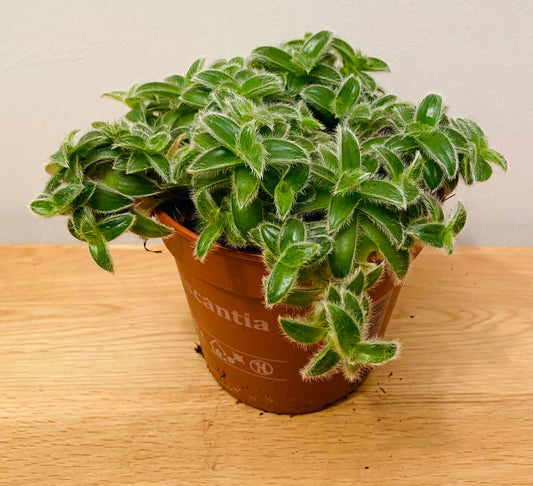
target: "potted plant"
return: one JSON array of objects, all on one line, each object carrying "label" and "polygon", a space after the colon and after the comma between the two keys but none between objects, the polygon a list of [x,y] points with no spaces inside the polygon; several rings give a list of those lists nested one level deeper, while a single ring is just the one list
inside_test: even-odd
[{"label": "potted plant", "polygon": [[401,101],[379,87],[369,73],[389,70],[385,62],[362,54],[326,30],[276,47],[257,47],[250,56],[217,61],[206,67],[200,58],[184,74],[106,94],[128,105],[126,117],[113,123],[97,122],[79,139],[73,131],[45,167],[51,178],[30,209],[43,216],[69,215],[68,228],[73,237],[88,243],[91,256],[104,270],[114,270],[107,244],[128,230],[144,239],[161,237],[175,256],[208,365],[217,380],[236,397],[262,409],[288,413],[317,410],[354,389],[372,367],[398,357],[399,343],[381,338],[401,282],[422,243],[453,252],[453,239],[465,225],[466,213],[461,202],[448,220],[440,207],[461,179],[468,184],[490,178],[493,163],[507,169],[505,158],[489,147],[481,129],[472,120],[448,118],[440,96],[431,93],[417,104]]}]

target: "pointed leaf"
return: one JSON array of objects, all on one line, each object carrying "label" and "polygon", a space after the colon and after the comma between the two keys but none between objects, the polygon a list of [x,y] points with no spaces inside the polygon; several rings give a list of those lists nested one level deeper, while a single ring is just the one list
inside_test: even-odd
[{"label": "pointed leaf", "polygon": [[442,110],[442,99],[439,95],[431,94],[424,98],[418,107],[416,113],[415,117],[417,122],[434,127],[436,127],[440,119]]},{"label": "pointed leaf", "polygon": [[280,249],[283,253],[292,243],[298,243],[304,241],[305,237],[305,229],[304,225],[299,219],[291,218],[285,222],[282,228],[280,235]]},{"label": "pointed leaf", "polygon": [[360,199],[357,195],[332,195],[328,215],[328,225],[330,231],[335,231],[345,223],[351,216]]},{"label": "pointed leaf", "polygon": [[324,86],[316,85],[312,85],[304,89],[301,93],[301,97],[307,102],[311,105],[318,109],[318,110],[327,114],[331,114],[333,110],[333,106],[336,96],[334,91]]},{"label": "pointed leaf", "polygon": [[256,199],[252,202],[243,208],[240,208],[234,196],[231,201],[233,206],[231,206],[233,219],[236,226],[242,235],[246,236],[250,230],[257,227],[262,220],[262,205],[260,200]]},{"label": "pointed leaf", "polygon": [[291,268],[298,268],[302,266],[312,258],[314,254],[318,251],[319,245],[312,243],[301,242],[299,243],[294,243],[288,246],[282,254],[280,258],[279,262],[284,265]]},{"label": "pointed leaf", "polygon": [[215,170],[219,170],[244,164],[242,160],[224,147],[217,147],[202,153],[189,167],[186,171],[192,174],[198,174],[206,171]]},{"label": "pointed leaf", "polygon": [[241,93],[248,98],[260,98],[270,96],[283,91],[283,87],[280,78],[272,74],[258,74],[247,79],[241,86]]},{"label": "pointed leaf", "polygon": [[128,213],[123,213],[121,214],[113,215],[103,219],[97,225],[97,229],[102,235],[106,241],[111,241],[115,239],[129,229],[133,222],[135,218],[132,214]]},{"label": "pointed leaf", "polygon": [[419,136],[417,139],[421,147],[427,155],[444,169],[450,178],[455,177],[458,167],[458,162],[456,153],[454,147],[448,138],[442,132],[432,132],[432,133]]},{"label": "pointed leaf", "polygon": [[356,78],[351,74],[344,82],[337,94],[335,100],[335,110],[338,117],[341,117],[348,113],[355,105],[360,91],[360,85]]},{"label": "pointed leaf", "polygon": [[396,249],[382,230],[369,221],[362,220],[361,225],[363,229],[368,236],[375,244],[386,259],[397,278],[400,280],[405,276],[409,267],[409,252],[406,250]]},{"label": "pointed leaf", "polygon": [[102,185],[97,184],[92,195],[89,200],[89,205],[95,210],[99,212],[115,212],[127,208],[133,204],[133,202],[130,198],[109,189]]},{"label": "pointed leaf", "polygon": [[422,223],[413,225],[408,229],[408,233],[424,243],[441,249],[444,245],[445,238],[448,231],[447,227],[441,223]]},{"label": "pointed leaf", "polygon": [[390,182],[383,180],[365,180],[360,183],[357,189],[358,193],[372,201],[383,202],[399,207],[405,207],[405,198],[400,188],[396,185]]},{"label": "pointed leaf", "polygon": [[209,225],[203,230],[198,239],[195,249],[195,253],[200,261],[204,261],[208,253],[212,246],[218,239],[221,235],[224,228],[222,223],[218,222]]},{"label": "pointed leaf", "polygon": [[338,342],[340,349],[345,356],[350,356],[355,346],[360,340],[360,330],[353,318],[343,309],[336,305],[328,304],[327,309],[330,316],[330,320]]},{"label": "pointed leaf", "polygon": [[295,143],[284,139],[268,138],[263,140],[263,145],[269,157],[270,163],[283,162],[296,162],[307,161],[308,155],[304,149]]},{"label": "pointed leaf", "polygon": [[379,280],[383,274],[384,268],[384,264],[382,263],[378,265],[364,276],[364,286],[363,290],[368,290],[372,288]]},{"label": "pointed leaf", "polygon": [[272,224],[268,223],[263,223],[260,228],[261,236],[264,242],[267,247],[274,255],[278,256],[280,252],[279,241],[280,229],[276,226]]},{"label": "pointed leaf", "polygon": [[246,166],[242,165],[235,168],[234,175],[234,181],[236,198],[238,205],[241,209],[249,203],[256,195],[259,185],[259,180],[253,172]]},{"label": "pointed leaf", "polygon": [[346,173],[352,173],[360,168],[361,160],[360,150],[358,141],[353,132],[345,127],[340,130],[340,143],[339,158],[341,169]]},{"label": "pointed leaf", "polygon": [[274,194],[274,200],[277,212],[281,217],[285,217],[290,210],[294,202],[295,195],[292,189],[290,184],[285,180],[281,180],[279,184],[276,187]]},{"label": "pointed leaf", "polygon": [[313,344],[323,339],[327,332],[327,329],[310,325],[302,322],[287,318],[280,318],[279,322],[284,332],[293,340],[302,344]]},{"label": "pointed leaf", "polygon": [[172,234],[173,230],[166,226],[155,221],[138,210],[132,210],[136,220],[130,228],[130,231],[144,238],[158,238],[167,236]]},{"label": "pointed leaf", "polygon": [[256,48],[252,53],[252,57],[258,59],[268,66],[276,68],[293,73],[302,71],[292,62],[291,56],[287,52],[275,47],[264,46]]},{"label": "pointed leaf", "polygon": [[211,134],[223,145],[228,149],[234,151],[236,147],[236,139],[239,133],[239,126],[234,121],[227,117],[222,115],[213,113],[214,114],[209,114],[203,117],[204,124],[209,128]]},{"label": "pointed leaf", "polygon": [[349,275],[352,267],[358,232],[358,222],[356,218],[346,227],[341,229],[336,236],[332,253],[329,254],[329,263],[332,274],[338,278],[343,278]]},{"label": "pointed leaf", "polygon": [[313,356],[308,364],[302,371],[302,376],[305,378],[310,378],[322,375],[334,369],[339,362],[341,358],[337,352],[328,344],[323,349]]},{"label": "pointed leaf", "polygon": [[136,174],[125,174],[124,172],[112,169],[107,169],[103,181],[105,185],[121,194],[128,196],[143,196],[152,195],[160,192],[159,187],[152,181],[146,178]]},{"label": "pointed leaf", "polygon": [[268,305],[272,305],[280,301],[289,291],[296,281],[298,273],[298,268],[289,267],[280,262],[278,262],[274,267],[268,279],[266,287],[266,301]]},{"label": "pointed leaf", "polygon": [[465,206],[460,201],[455,212],[447,224],[447,227],[453,235],[453,236],[457,236],[464,226],[466,222],[467,215]]},{"label": "pointed leaf", "polygon": [[399,347],[397,343],[391,342],[377,342],[373,343],[360,343],[356,345],[352,358],[360,362],[371,364],[380,364],[394,357],[397,352]]},{"label": "pointed leaf", "polygon": [[323,293],[323,289],[295,289],[291,290],[283,300],[283,304],[290,306],[305,306],[309,305],[313,303],[317,297]]},{"label": "pointed leaf", "polygon": [[101,235],[96,238],[89,241],[89,250],[92,257],[95,262],[103,269],[107,271],[112,272],[113,270],[113,266],[111,257],[105,239]]},{"label": "pointed leaf", "polygon": [[381,206],[369,204],[370,203],[361,203],[359,206],[359,210],[363,212],[373,221],[378,224],[381,228],[389,237],[394,244],[398,247],[402,244],[404,237],[404,229],[396,214],[396,213]]},{"label": "pointed leaf", "polygon": [[320,58],[330,45],[333,36],[331,32],[323,30],[317,33],[307,40],[303,46],[302,51],[303,56],[307,58],[313,66]]}]

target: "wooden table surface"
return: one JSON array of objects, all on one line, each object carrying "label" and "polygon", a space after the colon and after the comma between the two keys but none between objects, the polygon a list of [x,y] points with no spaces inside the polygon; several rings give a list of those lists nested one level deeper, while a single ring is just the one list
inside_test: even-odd
[{"label": "wooden table surface", "polygon": [[261,412],[237,402],[217,385],[194,348],[197,341],[174,262],[168,253],[146,253],[141,246],[115,246],[113,250],[117,271],[115,276],[102,272],[90,261],[85,247],[74,245],[0,245],[0,484],[5,485],[220,485],[383,485],[531,485],[533,480],[532,249],[504,248],[460,248],[453,257],[425,248],[407,277],[387,334],[403,342],[403,357],[374,371],[357,393],[334,406],[317,413],[291,417]]}]

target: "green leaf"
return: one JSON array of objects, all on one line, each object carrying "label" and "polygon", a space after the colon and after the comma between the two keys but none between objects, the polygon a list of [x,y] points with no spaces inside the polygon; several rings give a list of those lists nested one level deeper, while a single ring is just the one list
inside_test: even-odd
[{"label": "green leaf", "polygon": [[330,320],[338,342],[340,349],[345,356],[350,356],[355,346],[360,340],[360,330],[353,318],[343,309],[334,304],[328,304],[327,309],[330,316]]},{"label": "green leaf", "polygon": [[130,231],[144,238],[161,238],[172,234],[173,230],[165,225],[158,223],[138,210],[132,210],[135,217],[133,225],[131,226]]},{"label": "green leaf", "polygon": [[355,319],[357,323],[362,325],[364,320],[364,316],[363,311],[359,302],[355,296],[349,292],[344,293],[344,307],[347,312]]},{"label": "green leaf", "polygon": [[113,215],[103,219],[97,224],[97,228],[106,241],[112,241],[128,230],[136,218],[130,213],[123,213],[121,214]]},{"label": "green leaf", "polygon": [[199,81],[207,86],[211,88],[217,87],[223,84],[234,85],[234,81],[232,77],[226,73],[222,71],[214,69],[207,69],[196,74],[195,79]]},{"label": "green leaf", "polygon": [[441,185],[443,181],[444,174],[443,170],[441,166],[431,160],[425,160],[422,170],[422,173],[424,181],[430,190],[433,191]]},{"label": "green leaf", "polygon": [[283,91],[283,89],[280,78],[272,74],[258,74],[247,79],[241,86],[241,93],[248,98],[260,98],[273,95]]},{"label": "green leaf", "polygon": [[466,222],[467,215],[465,206],[460,202],[459,202],[456,210],[453,215],[450,219],[446,226],[449,231],[455,236],[462,230]]},{"label": "green leaf", "polygon": [[203,117],[204,124],[209,128],[211,134],[225,147],[231,151],[235,151],[236,145],[236,139],[239,133],[239,126],[234,121],[227,117],[219,114],[212,113]]},{"label": "green leaf", "polygon": [[71,203],[80,195],[83,189],[83,186],[78,184],[71,184],[73,185],[68,185],[59,189],[54,193],[52,197],[52,201],[55,207],[56,213],[62,213],[66,211],[69,211]]},{"label": "green leaf", "polygon": [[158,152],[162,152],[167,147],[171,140],[169,133],[158,133],[150,138],[148,141],[148,147],[153,151]]},{"label": "green leaf", "polygon": [[364,275],[364,285],[363,290],[365,291],[371,289],[379,280],[383,274],[384,268],[384,264],[382,263],[377,265],[374,269]]},{"label": "green leaf", "polygon": [[172,98],[177,99],[181,93],[181,88],[173,84],[168,83],[164,82],[150,82],[137,86],[134,90],[131,97],[155,97]]},{"label": "green leaf", "polygon": [[360,269],[355,275],[354,277],[347,287],[347,290],[354,293],[354,294],[359,295],[362,293],[364,286],[364,275],[363,273]]},{"label": "green leaf", "polygon": [[333,111],[333,107],[336,96],[334,91],[324,86],[316,85],[312,85],[304,89],[301,93],[301,97],[307,102],[322,112],[330,115]]},{"label": "green leaf", "polygon": [[299,220],[294,218],[289,218],[284,224],[281,231],[280,236],[280,249],[283,253],[290,245],[294,243],[298,243],[304,241],[305,237],[305,228],[303,223]]},{"label": "green leaf", "polygon": [[206,190],[202,190],[195,194],[195,204],[198,211],[201,217],[205,220],[209,222],[214,222],[218,217],[220,210],[216,203],[214,201],[210,193]]},{"label": "green leaf", "polygon": [[89,248],[90,254],[95,262],[103,269],[110,272],[113,272],[113,266],[111,257],[105,239],[101,235],[95,239],[89,240]]},{"label": "green leaf", "polygon": [[295,143],[284,139],[268,138],[263,140],[263,145],[268,155],[270,164],[271,163],[300,162],[307,161],[308,155],[304,149]]},{"label": "green leaf", "polygon": [[355,346],[354,352],[352,357],[355,361],[371,364],[380,364],[394,357],[398,350],[398,344],[393,342],[367,342],[363,343],[360,343]]},{"label": "green leaf", "polygon": [[286,180],[281,180],[279,184],[276,186],[274,194],[274,200],[277,212],[281,217],[285,217],[290,210],[294,201],[295,194],[290,185]]},{"label": "green leaf", "polygon": [[50,198],[39,197],[30,204],[30,209],[35,213],[41,216],[52,216],[56,214],[56,208],[54,204]]},{"label": "green leaf", "polygon": [[341,169],[346,173],[350,174],[358,170],[361,164],[361,158],[359,144],[357,139],[352,131],[345,127],[340,130],[339,138],[340,137],[339,143],[340,147],[339,154],[339,158]]},{"label": "green leaf", "polygon": [[436,127],[439,122],[441,116],[442,110],[442,99],[439,95],[431,94],[424,98],[418,107],[416,113],[415,117],[417,122],[434,127]]},{"label": "green leaf", "polygon": [[218,222],[209,225],[203,230],[198,239],[195,249],[195,253],[199,260],[203,262],[212,246],[218,239],[221,235],[224,228],[222,222]]},{"label": "green leaf", "polygon": [[359,210],[363,212],[373,221],[377,223],[393,243],[398,247],[403,243],[404,237],[404,230],[401,222],[400,222],[396,213],[381,206],[365,203],[359,204]]},{"label": "green leaf", "polygon": [[356,78],[351,74],[343,83],[335,98],[335,110],[338,117],[341,117],[345,115],[355,106],[360,90],[360,85]]},{"label": "green leaf", "polygon": [[279,318],[279,322],[284,332],[293,340],[302,344],[313,344],[323,339],[326,334],[327,329],[310,325],[302,322],[287,318]]},{"label": "green leaf", "polygon": [[186,171],[192,174],[197,174],[213,170],[219,170],[244,164],[242,160],[224,147],[217,147],[202,153],[199,157],[194,160]]},{"label": "green leaf", "polygon": [[390,182],[383,180],[365,180],[360,183],[357,189],[359,194],[372,201],[387,203],[401,208],[405,207],[405,198],[400,188],[396,185]]},{"label": "green leaf", "polygon": [[89,200],[89,205],[95,210],[99,212],[115,212],[129,207],[134,203],[131,199],[115,191],[109,189],[102,185],[97,184],[92,195]]},{"label": "green leaf", "polygon": [[184,79],[188,82],[190,82],[195,75],[200,71],[205,62],[205,58],[197,58],[191,65],[188,70]]},{"label": "green leaf", "polygon": [[401,160],[395,153],[383,146],[376,145],[378,146],[373,147],[374,151],[378,153],[386,168],[390,176],[393,181],[397,181],[400,177],[404,169],[403,164]]},{"label": "green leaf", "polygon": [[409,227],[408,232],[411,235],[422,242],[441,249],[444,245],[445,238],[448,231],[447,227],[441,223],[418,223]]},{"label": "green leaf", "polygon": [[152,181],[146,178],[136,174],[126,174],[121,171],[108,168],[105,173],[103,180],[105,185],[121,194],[128,196],[146,196],[156,194],[160,192],[160,188]]},{"label": "green leaf", "polygon": [[390,241],[388,236],[379,228],[372,223],[363,219],[360,223],[364,231],[379,249],[389,264],[395,275],[400,281],[405,275],[409,267],[409,252],[406,250],[396,249]]},{"label": "green leaf", "polygon": [[243,208],[240,208],[235,197],[232,197],[231,203],[232,215],[236,226],[241,233],[241,234],[246,236],[250,230],[257,227],[262,220],[262,207],[261,200],[257,199]]},{"label": "green leaf", "polygon": [[252,57],[259,60],[268,66],[292,73],[302,72],[297,66],[295,66],[290,55],[286,52],[278,48],[274,47],[265,46],[263,47],[259,47],[252,51]]},{"label": "green leaf", "polygon": [[259,180],[253,172],[246,166],[242,165],[235,168],[234,175],[234,180],[236,199],[238,205],[241,209],[249,203],[256,195],[259,185]]},{"label": "green leaf", "polygon": [[508,168],[507,160],[498,152],[494,150],[485,148],[481,149],[479,155],[485,160],[494,163],[498,165],[506,172]]},{"label": "green leaf", "polygon": [[367,56],[366,61],[364,68],[365,71],[390,71],[389,66],[383,61],[377,58],[372,57],[368,57]]},{"label": "green leaf", "polygon": [[333,195],[331,198],[328,214],[328,225],[330,231],[335,231],[345,223],[350,218],[360,199],[357,195]]},{"label": "green leaf", "polygon": [[338,233],[335,239],[335,244],[332,252],[328,255],[330,269],[333,275],[338,278],[343,278],[350,274],[352,266],[358,233],[358,222],[356,217],[347,227],[341,229]]},{"label": "green leaf", "polygon": [[475,180],[479,182],[485,181],[489,179],[492,174],[492,168],[489,163],[484,160],[478,155],[474,159],[472,166],[473,166],[473,172]]},{"label": "green leaf", "polygon": [[291,290],[283,300],[282,303],[289,306],[306,306],[312,304],[317,297],[323,293],[323,289],[295,289]]},{"label": "green leaf", "polygon": [[315,65],[322,55],[328,48],[332,40],[333,36],[331,32],[323,30],[319,32],[308,39],[303,46],[302,50],[302,54],[305,58],[309,60],[309,65]]},{"label": "green leaf", "polygon": [[310,361],[301,373],[304,378],[310,378],[322,375],[334,369],[339,362],[341,358],[337,352],[333,350],[330,344],[328,344],[312,357]]},{"label": "green leaf", "polygon": [[309,261],[318,250],[320,246],[314,243],[300,242],[298,243],[294,243],[288,246],[282,254],[279,260],[280,263],[291,268],[299,268]]},{"label": "green leaf", "polygon": [[458,168],[458,162],[456,153],[454,147],[446,135],[440,132],[434,132],[418,136],[417,139],[421,147],[427,155],[444,169],[450,178],[454,178]]},{"label": "green leaf", "polygon": [[150,165],[162,179],[165,183],[170,181],[170,166],[169,162],[166,157],[160,154],[146,154]]},{"label": "green leaf", "polygon": [[189,88],[182,93],[181,98],[184,102],[194,106],[203,108],[209,104],[210,98],[210,92],[208,89],[198,86],[194,86]]},{"label": "green leaf", "polygon": [[296,281],[298,273],[298,267],[295,268],[287,266],[280,262],[277,262],[268,278],[268,281],[266,287],[266,301],[268,305],[272,305],[280,301],[289,291]]},{"label": "green leaf", "polygon": [[339,73],[333,68],[327,65],[323,64],[318,64],[309,73],[311,77],[321,81],[327,84],[339,84],[341,80]]},{"label": "green leaf", "polygon": [[272,224],[268,223],[261,224],[260,230],[261,236],[264,242],[267,247],[273,254],[277,256],[280,252],[279,241],[280,232],[280,228]]},{"label": "green leaf", "polygon": [[151,167],[150,162],[147,157],[147,155],[143,152],[138,151],[134,151],[130,156],[127,163],[126,173],[129,174],[145,171]]}]

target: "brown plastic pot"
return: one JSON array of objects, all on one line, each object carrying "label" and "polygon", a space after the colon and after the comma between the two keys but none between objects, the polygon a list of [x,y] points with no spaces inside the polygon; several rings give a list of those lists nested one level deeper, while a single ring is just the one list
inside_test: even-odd
[{"label": "brown plastic pot", "polygon": [[[296,414],[317,411],[354,391],[362,382],[368,373],[369,369],[355,382],[348,382],[340,372],[327,380],[302,381],[299,372],[319,346],[304,348],[290,341],[283,335],[278,323],[278,315],[288,315],[289,309],[281,307],[266,308],[263,299],[262,280],[267,270],[261,255],[231,249],[215,243],[204,263],[194,258],[193,251],[198,235],[179,224],[163,211],[158,211],[157,215],[161,222],[175,229],[174,233],[163,240],[167,248],[175,258],[208,368],[222,387],[239,400],[258,409],[279,413]],[[369,292],[373,302],[369,332],[372,336],[383,335],[401,287],[388,274]]]}]

